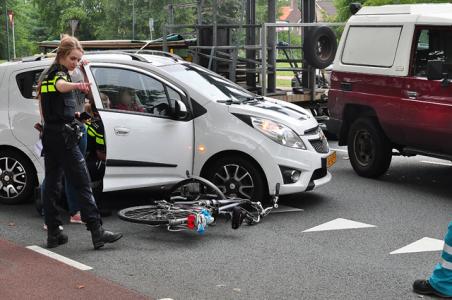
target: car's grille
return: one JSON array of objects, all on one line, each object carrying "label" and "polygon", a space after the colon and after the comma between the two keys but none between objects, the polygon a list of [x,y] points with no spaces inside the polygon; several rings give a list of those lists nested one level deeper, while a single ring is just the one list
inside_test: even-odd
[{"label": "car's grille", "polygon": [[318,153],[328,153],[329,151],[329,147],[326,138],[320,138],[322,139],[309,140],[311,144]]}]

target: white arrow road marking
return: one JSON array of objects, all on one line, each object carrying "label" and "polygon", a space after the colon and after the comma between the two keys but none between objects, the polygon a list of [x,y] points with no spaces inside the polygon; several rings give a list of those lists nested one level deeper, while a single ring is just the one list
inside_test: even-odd
[{"label": "white arrow road marking", "polygon": [[423,238],[419,240],[401,248],[390,253],[391,254],[411,253],[422,252],[436,251],[440,251],[442,250],[444,245],[444,241],[442,240],[427,237],[423,237]]},{"label": "white arrow road marking", "polygon": [[372,225],[354,221],[346,219],[340,218],[336,219],[328,222],[306,230],[302,232],[306,232],[325,231],[333,230],[352,229],[362,228],[377,227],[374,225]]},{"label": "white arrow road marking", "polygon": [[424,161],[424,160],[420,162],[430,164],[437,165],[452,166],[452,164],[448,162],[432,161]]},{"label": "white arrow road marking", "polygon": [[92,267],[83,264],[76,261],[63,256],[45,249],[38,246],[33,245],[31,246],[27,246],[26,248],[41,254],[49,257],[81,270],[83,271],[92,269]]},{"label": "white arrow road marking", "polygon": [[278,208],[272,210],[271,213],[276,213],[293,212],[300,212],[305,210],[299,208],[293,207],[282,205],[278,205]]}]

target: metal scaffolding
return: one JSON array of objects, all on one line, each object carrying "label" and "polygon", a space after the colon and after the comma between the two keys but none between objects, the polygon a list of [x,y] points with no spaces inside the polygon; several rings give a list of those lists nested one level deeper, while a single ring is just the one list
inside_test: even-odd
[{"label": "metal scaffolding", "polygon": [[[289,24],[276,23],[276,0],[268,0],[267,21],[263,24],[256,24],[256,0],[242,0],[242,14],[239,21],[232,24],[218,23],[218,5],[221,0],[211,0],[212,3],[208,11],[213,13],[211,23],[206,24],[204,18],[204,10],[207,6],[205,0],[198,0],[194,2],[181,4],[175,4],[170,0],[167,6],[168,14],[168,24],[164,25],[163,40],[163,51],[168,51],[166,37],[168,33],[179,32],[189,29],[197,35],[196,44],[189,47],[194,62],[202,65],[242,85],[246,88],[264,95],[270,95],[276,93],[276,71],[292,71],[295,75],[302,71],[302,85],[306,92],[311,92],[314,101],[315,77],[315,69],[310,67],[303,59],[302,45],[293,46],[289,45],[277,46],[277,36],[276,27],[282,27],[289,28],[289,37],[292,28],[303,28],[303,35],[308,31],[310,26],[329,25],[325,23],[315,23],[315,0],[300,0],[303,10],[303,23]],[[197,24],[174,24],[174,10],[192,8],[196,9]],[[300,51],[299,59],[287,55],[286,59],[278,60],[277,55],[278,48],[288,51]],[[231,33],[235,31],[245,30],[245,40],[241,43],[231,41]],[[277,61],[290,62],[290,68],[277,68]],[[210,39],[205,37],[210,35]]]}]

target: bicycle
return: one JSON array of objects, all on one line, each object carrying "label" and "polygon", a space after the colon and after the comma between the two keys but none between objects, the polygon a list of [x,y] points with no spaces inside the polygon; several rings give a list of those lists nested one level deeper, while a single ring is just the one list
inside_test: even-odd
[{"label": "bicycle", "polygon": [[254,202],[248,199],[233,197],[226,197],[219,188],[209,181],[201,177],[193,176],[179,182],[170,189],[166,199],[158,200],[152,205],[136,206],[123,209],[118,212],[119,218],[125,221],[156,226],[166,226],[169,231],[194,230],[201,234],[204,233],[208,225],[212,225],[219,215],[225,215],[230,217],[231,223],[233,229],[238,229],[244,221],[249,225],[255,224],[260,222],[261,218],[269,214],[273,208],[278,208],[279,189],[280,187],[279,183],[276,185],[275,194],[272,198],[272,206],[264,208],[260,202]]}]

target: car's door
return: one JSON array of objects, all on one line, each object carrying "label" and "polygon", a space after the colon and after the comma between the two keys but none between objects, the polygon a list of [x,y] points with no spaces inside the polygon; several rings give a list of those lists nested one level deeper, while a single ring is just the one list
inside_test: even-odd
[{"label": "car's door", "polygon": [[409,146],[415,147],[425,150],[452,154],[452,83],[445,86],[442,85],[442,80],[427,80],[427,64],[429,60],[439,60],[444,61],[449,77],[452,75],[452,28],[448,27],[420,26],[416,28],[411,62],[410,75],[406,80],[403,95],[404,98],[400,108],[405,136],[404,143]]},{"label": "car's door", "polygon": [[[174,183],[185,177],[186,171],[192,172],[193,166],[193,143],[194,135],[193,122],[190,116],[183,118],[175,118],[173,112],[176,100],[186,103],[189,98],[181,89],[156,75],[138,68],[108,64],[92,64],[88,69],[88,78],[95,83],[92,87],[94,99],[104,125],[107,156],[106,169],[104,180],[104,191],[108,191],[156,186]],[[106,95],[109,99],[109,107],[103,107],[101,97],[105,99]]]}]

